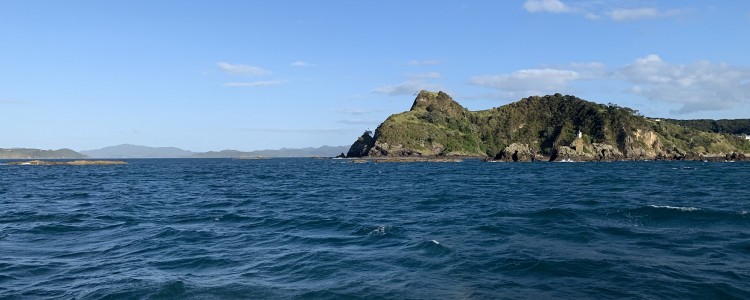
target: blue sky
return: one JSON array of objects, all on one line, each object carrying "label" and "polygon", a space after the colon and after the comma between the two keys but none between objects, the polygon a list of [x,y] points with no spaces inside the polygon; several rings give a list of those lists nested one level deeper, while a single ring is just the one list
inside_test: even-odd
[{"label": "blue sky", "polygon": [[444,90],[468,109],[477,110],[503,105],[531,95],[559,93],[575,95],[591,101],[631,107],[648,116],[682,118],[750,118],[750,1],[584,1],[562,0],[497,1],[21,1],[4,0],[0,6],[0,147],[67,148],[86,150],[124,143],[154,146],[173,146],[195,151],[230,149],[244,150],[350,144],[363,130],[376,128],[388,115],[408,110],[418,89]]}]

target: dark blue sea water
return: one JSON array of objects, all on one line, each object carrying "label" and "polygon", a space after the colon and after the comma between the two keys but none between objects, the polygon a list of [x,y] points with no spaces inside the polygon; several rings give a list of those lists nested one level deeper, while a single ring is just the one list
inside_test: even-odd
[{"label": "dark blue sea water", "polygon": [[0,299],[171,299],[383,298],[398,299],[605,298],[750,298],[750,163],[652,162],[583,163],[375,163],[355,164],[340,160],[292,159],[250,160],[131,160],[125,166],[0,166]]}]

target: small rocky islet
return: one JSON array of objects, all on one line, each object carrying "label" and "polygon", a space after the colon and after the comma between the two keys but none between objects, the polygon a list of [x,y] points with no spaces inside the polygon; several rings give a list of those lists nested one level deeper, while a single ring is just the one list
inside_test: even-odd
[{"label": "small rocky islet", "polygon": [[503,106],[481,111],[469,111],[444,92],[420,91],[409,111],[392,115],[377,127],[374,133],[367,131],[354,142],[344,157],[386,162],[408,162],[457,161],[467,158],[478,158],[487,161],[518,162],[545,161],[578,161],[687,160],[716,161],[750,161],[750,119],[724,120],[676,120],[644,117],[635,110],[613,104],[603,105],[567,95],[532,96]]}]

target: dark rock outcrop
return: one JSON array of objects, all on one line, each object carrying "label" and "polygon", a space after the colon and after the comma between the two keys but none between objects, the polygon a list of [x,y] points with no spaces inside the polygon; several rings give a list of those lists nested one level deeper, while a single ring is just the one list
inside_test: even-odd
[{"label": "dark rock outcrop", "polygon": [[370,149],[374,146],[375,140],[372,136],[370,131],[365,131],[352,145],[348,151],[345,157],[363,157],[369,155]]}]

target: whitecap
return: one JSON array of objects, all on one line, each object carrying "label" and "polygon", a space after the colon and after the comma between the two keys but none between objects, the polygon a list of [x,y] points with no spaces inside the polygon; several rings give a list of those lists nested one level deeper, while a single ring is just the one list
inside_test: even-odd
[{"label": "whitecap", "polygon": [[378,226],[369,232],[368,231],[368,235],[385,235],[387,230],[391,229],[390,228],[390,226],[380,225]]},{"label": "whitecap", "polygon": [[435,244],[439,245],[440,243],[439,242],[435,240],[431,240],[431,242],[433,242]]},{"label": "whitecap", "polygon": [[695,211],[700,210],[700,208],[692,207],[688,207],[670,206],[665,205],[663,206],[653,205],[649,205],[650,207],[657,208],[674,209],[682,211]]}]

